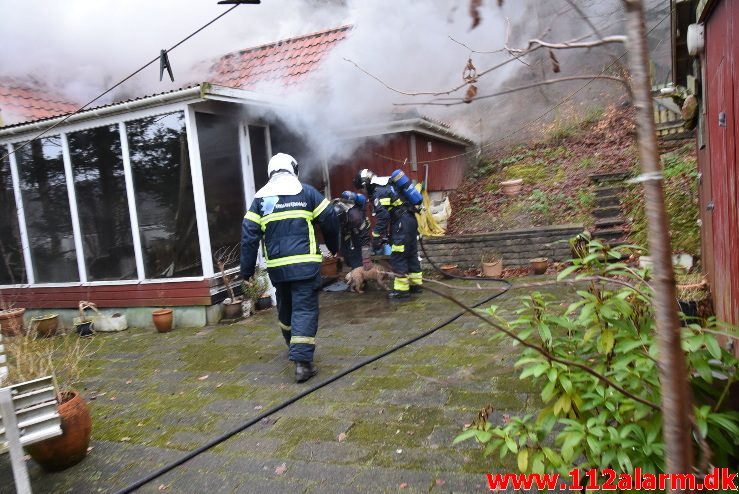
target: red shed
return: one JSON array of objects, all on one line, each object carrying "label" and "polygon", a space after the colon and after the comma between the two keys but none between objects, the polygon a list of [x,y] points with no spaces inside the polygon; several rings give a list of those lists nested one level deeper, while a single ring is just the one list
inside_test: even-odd
[{"label": "red shed", "polygon": [[367,126],[351,131],[348,135],[348,139],[358,139],[362,142],[352,154],[351,159],[335,165],[331,168],[330,179],[331,193],[336,196],[340,191],[353,189],[352,180],[359,170],[367,168],[382,176],[386,176],[396,169],[402,169],[409,178],[421,182],[428,181],[428,189],[431,193],[453,190],[459,185],[464,175],[469,158],[468,148],[474,144],[468,139],[451,131],[448,125],[413,112],[403,115],[400,119],[385,123]]},{"label": "red shed", "polygon": [[[688,88],[701,99],[696,139],[701,180],[701,197],[702,245],[703,268],[710,280],[717,316],[720,320],[739,325],[739,166],[737,160],[737,116],[739,112],[739,2],[732,0],[673,1],[673,10],[676,14],[673,19],[675,82]],[[691,68],[685,61],[688,50],[698,58]],[[693,32],[688,36],[688,23]]]}]

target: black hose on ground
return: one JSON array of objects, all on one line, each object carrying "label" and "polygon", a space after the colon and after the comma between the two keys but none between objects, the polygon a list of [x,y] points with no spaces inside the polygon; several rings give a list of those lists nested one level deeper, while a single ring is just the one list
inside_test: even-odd
[{"label": "black hose on ground", "polygon": [[[455,321],[467,312],[461,311],[438,325],[383,352],[357,364],[311,387],[262,413],[239,426],[215,438],[203,445],[131,484],[115,492],[114,494],[127,494],[134,491],[155,479],[174,469],[195,457],[254,425],[263,419],[270,416],[322,388],[364,367],[422,339],[432,334]],[[505,288],[501,291],[483,299],[471,307],[478,307],[506,293],[511,286],[509,281],[499,278],[471,277],[450,275],[445,273],[445,275],[458,279],[497,282],[504,284]],[[424,257],[435,270],[441,272],[437,265],[427,255],[421,238],[420,244]]]}]

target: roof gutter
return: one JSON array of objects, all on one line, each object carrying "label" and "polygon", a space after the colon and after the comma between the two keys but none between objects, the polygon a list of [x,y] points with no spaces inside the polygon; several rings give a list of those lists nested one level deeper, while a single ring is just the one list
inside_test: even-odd
[{"label": "roof gutter", "polygon": [[17,135],[34,131],[44,130],[63,121],[66,124],[97,118],[104,117],[144,108],[158,106],[164,103],[170,103],[199,98],[204,98],[204,85],[199,85],[181,90],[143,98],[131,101],[127,101],[89,110],[83,110],[68,117],[64,115],[48,119],[11,127],[4,129],[0,127],[0,138]]}]

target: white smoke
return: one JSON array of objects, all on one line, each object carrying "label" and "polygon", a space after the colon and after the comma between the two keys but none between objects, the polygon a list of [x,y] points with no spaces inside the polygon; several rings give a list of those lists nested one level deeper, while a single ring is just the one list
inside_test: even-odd
[{"label": "white smoke", "polygon": [[[406,95],[401,93],[445,92],[463,83],[462,72],[469,57],[480,72],[512,57],[499,51],[506,40],[506,17],[511,21],[510,45],[520,46],[549,27],[548,40],[572,39],[591,30],[565,0],[506,0],[500,8],[496,0],[484,0],[480,8],[481,23],[473,30],[468,0],[263,0],[262,5],[242,5],[170,53],[176,83],[160,82],[158,61],[99,103],[107,103],[112,98],[138,97],[206,80],[203,61],[214,60],[227,53],[312,32],[353,24],[351,35],[327,59],[319,72],[303,89],[287,91],[286,99],[295,109],[284,115],[295,131],[309,137],[327,156],[346,154],[335,131],[395,111],[403,111],[436,97]],[[78,102],[87,101],[189,34],[231,6],[218,5],[216,0],[67,0],[59,3],[46,0],[0,0],[0,76],[40,81]],[[538,111],[538,106],[552,105],[576,83],[557,89],[552,87],[520,93],[513,97],[480,100],[469,105],[439,106],[419,105],[419,112],[454,123],[455,127],[475,139],[486,139]],[[516,60],[478,80],[478,95],[553,76],[546,56],[527,59],[528,66]],[[574,0],[605,33],[619,32],[620,1]],[[605,49],[559,54],[563,74],[592,73],[602,69]],[[594,84],[587,97],[596,97],[603,86]],[[353,61],[381,81],[366,74],[345,59]],[[438,97],[461,97],[463,91]],[[275,87],[259,87],[264,91],[274,91]],[[492,53],[472,53],[470,49]]]}]

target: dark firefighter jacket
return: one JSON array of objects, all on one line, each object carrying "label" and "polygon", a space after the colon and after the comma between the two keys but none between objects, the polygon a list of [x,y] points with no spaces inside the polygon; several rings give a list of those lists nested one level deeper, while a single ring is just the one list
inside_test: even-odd
[{"label": "dark firefighter jacket", "polygon": [[315,230],[316,222],[320,227],[327,247],[334,254],[339,250],[340,226],[335,213],[329,202],[312,186],[303,184],[303,190],[299,194],[287,196],[272,197],[256,198],[246,214],[242,224],[241,263],[241,276],[247,281],[254,273],[260,240],[264,238],[264,253],[269,274],[273,283],[308,279],[317,276],[323,256],[318,247]]},{"label": "dark firefighter jacket", "polygon": [[378,184],[372,193],[374,211],[376,218],[376,223],[372,233],[372,237],[377,238],[387,238],[389,233],[389,227],[393,219],[399,218],[403,212],[408,211],[408,207],[401,193],[390,184],[382,186]]}]

